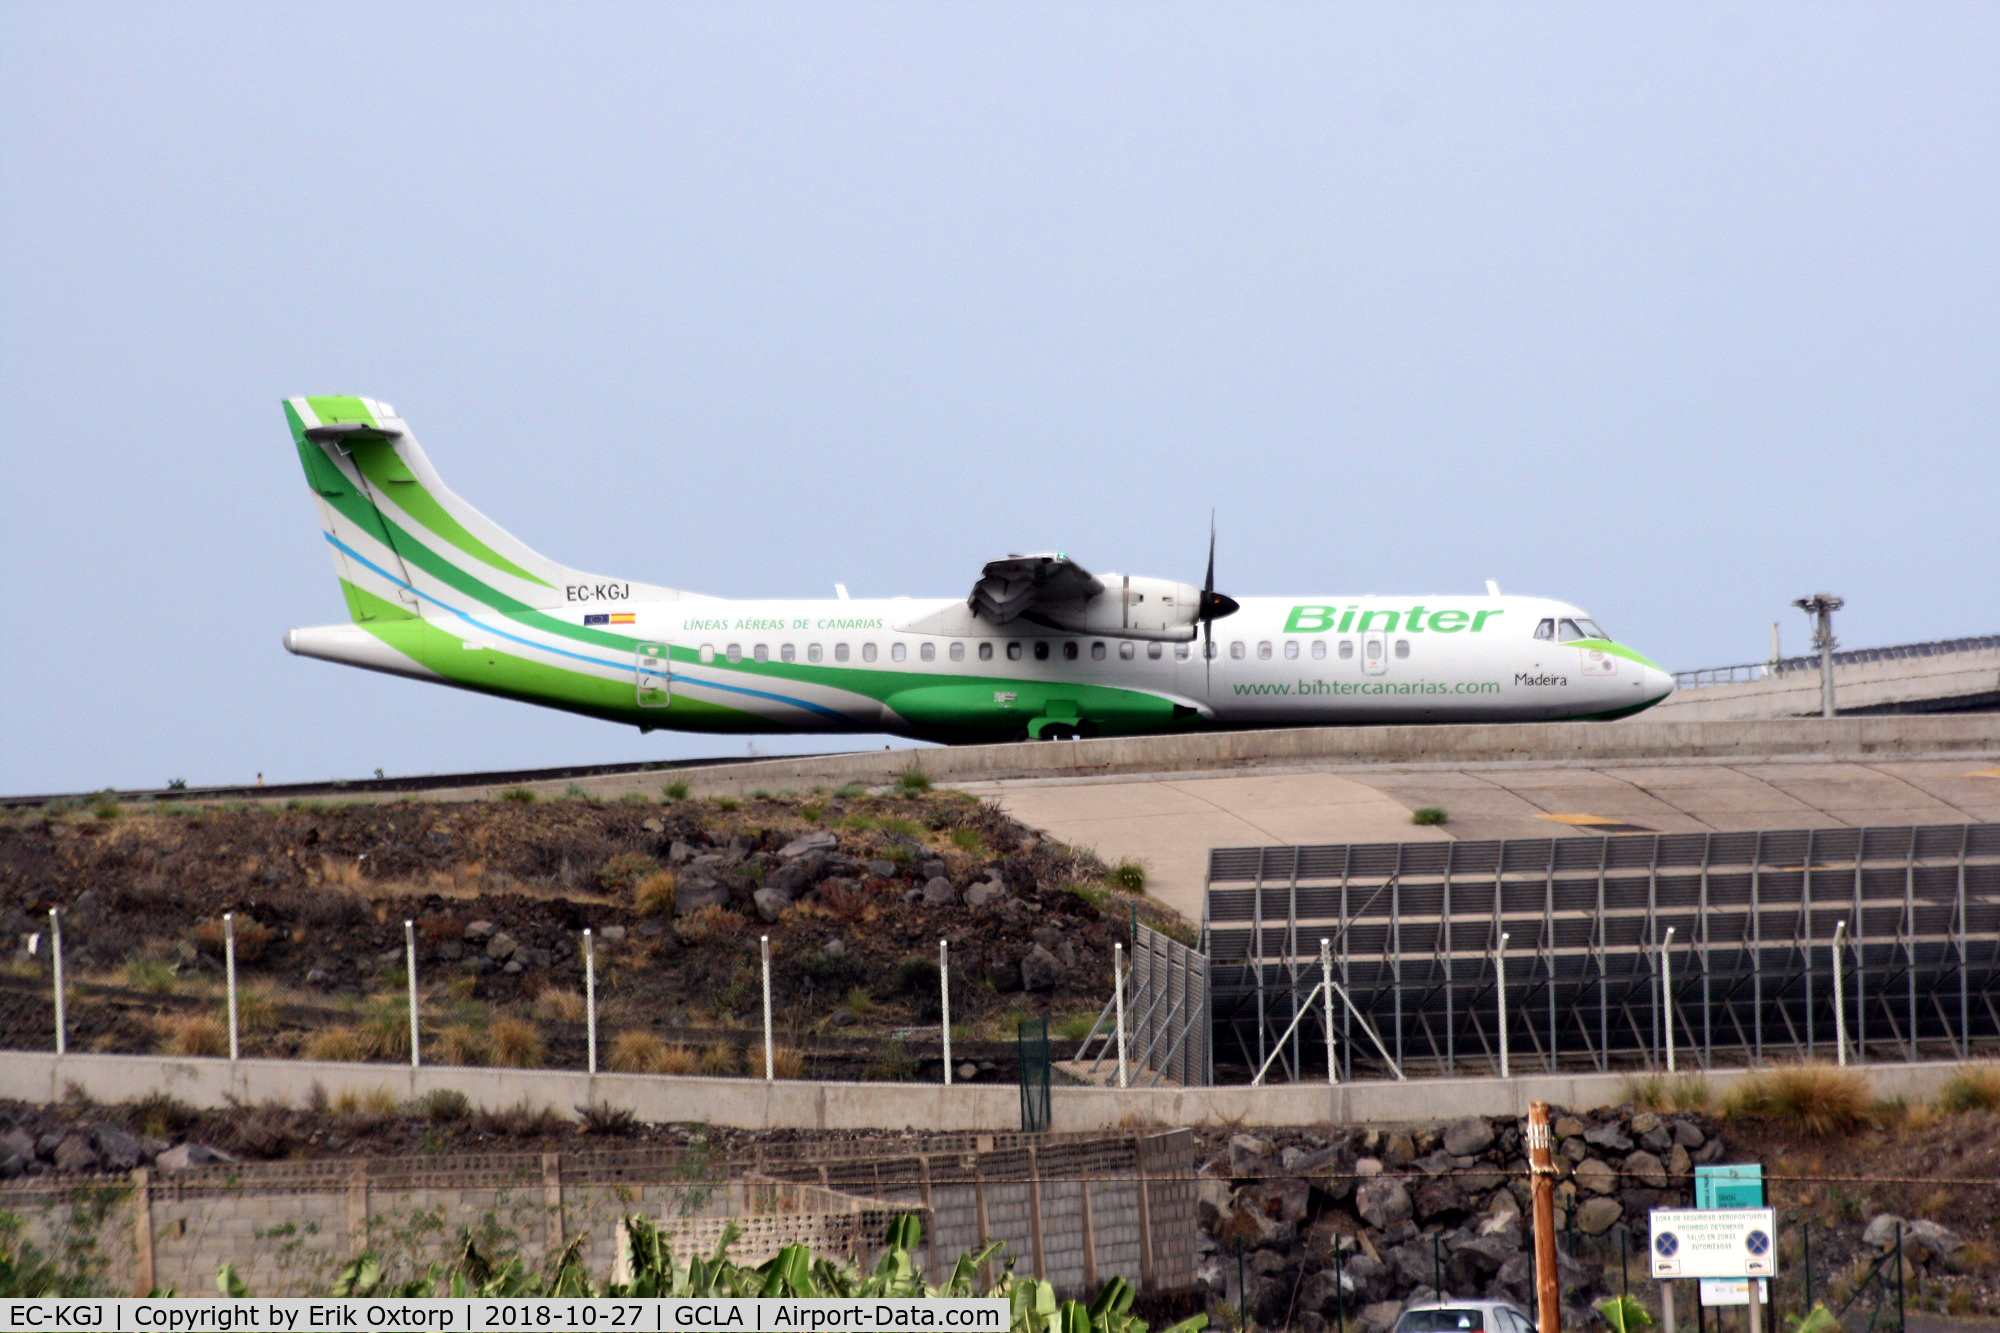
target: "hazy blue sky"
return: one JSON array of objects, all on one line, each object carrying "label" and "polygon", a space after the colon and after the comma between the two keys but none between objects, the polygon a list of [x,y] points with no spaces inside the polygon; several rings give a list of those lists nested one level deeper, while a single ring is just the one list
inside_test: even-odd
[{"label": "hazy blue sky", "polygon": [[0,560],[14,584],[0,656],[0,791],[352,775],[744,751],[740,741],[658,736],[289,657],[281,631],[345,614],[278,405],[286,394],[359,392],[396,403],[454,488],[536,547],[579,567],[726,595],[961,594],[992,555],[1058,546],[1095,566],[1197,580],[1211,505],[1220,513],[1220,586],[1233,593],[1508,591],[1562,595],[1674,668],[1758,659],[1774,617],[1802,648],[1801,593],[1839,591],[1850,646],[1999,630],[2000,5],[203,5],[13,4],[0,8],[0,385],[7,406]]}]

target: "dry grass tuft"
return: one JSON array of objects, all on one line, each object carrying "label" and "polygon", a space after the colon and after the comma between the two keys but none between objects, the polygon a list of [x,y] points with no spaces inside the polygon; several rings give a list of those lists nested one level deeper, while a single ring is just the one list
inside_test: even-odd
[{"label": "dry grass tuft", "polygon": [[436,1037],[433,1048],[436,1060],[441,1064],[461,1066],[479,1066],[489,1064],[491,1057],[491,1047],[485,1031],[480,1027],[470,1024],[453,1024],[443,1029]]},{"label": "dry grass tuft", "polygon": [[360,1031],[351,1026],[337,1026],[317,1032],[304,1046],[304,1058],[314,1061],[352,1063],[367,1060],[370,1047]]},{"label": "dry grass tuft", "polygon": [[[773,1047],[773,1066],[776,1079],[801,1080],[805,1075],[805,1057],[803,1052],[795,1047],[780,1044]],[[761,1076],[762,1072],[761,1052],[757,1051],[757,1074]]]},{"label": "dry grass tuft", "polygon": [[1942,1087],[1936,1099],[1937,1110],[1945,1114],[2000,1111],[2000,1065],[1977,1064],[1961,1067]]},{"label": "dry grass tuft", "polygon": [[365,1014],[359,1030],[370,1057],[401,1061],[408,1061],[411,1051],[410,1017],[407,1002],[397,997],[387,997],[373,1002]]},{"label": "dry grass tuft", "polygon": [[1683,1074],[1672,1076],[1654,1073],[1641,1076],[1629,1076],[1622,1082],[1621,1099],[1635,1107],[1657,1112],[1706,1110],[1713,1105],[1713,1092],[1705,1077],[1698,1074]]},{"label": "dry grass tuft", "polygon": [[1873,1103],[1869,1082],[1857,1072],[1821,1065],[1792,1065],[1755,1073],[1736,1084],[1724,1098],[1723,1113],[1733,1116],[1756,1116],[1784,1122],[1810,1135],[1846,1134],[1870,1122]]},{"label": "dry grass tuft", "polygon": [[[274,936],[273,930],[246,914],[237,914],[233,920],[236,955],[239,964],[254,963],[263,956]],[[194,942],[199,949],[217,958],[225,957],[226,951],[226,934],[224,923],[219,919],[200,922],[194,929]]]},{"label": "dry grass tuft", "polygon": [[633,888],[633,910],[639,917],[672,917],[675,911],[676,893],[676,877],[670,870],[657,870],[638,879]]},{"label": "dry grass tuft", "polygon": [[494,1065],[516,1068],[538,1068],[544,1063],[545,1044],[539,1029],[526,1020],[515,1016],[506,1016],[495,1020],[489,1030],[491,1055]]},{"label": "dry grass tuft", "polygon": [[695,945],[714,939],[729,939],[739,935],[747,926],[747,919],[736,912],[712,904],[703,907],[676,922],[675,933],[684,944]]},{"label": "dry grass tuft", "polygon": [[546,1022],[582,1023],[586,1017],[584,997],[580,993],[546,985],[535,998],[532,1008],[536,1017]]},{"label": "dry grass tuft", "polygon": [[698,1058],[697,1067],[699,1073],[706,1076],[727,1076],[737,1073],[741,1065],[736,1048],[726,1042],[716,1042],[703,1048]]},{"label": "dry grass tuft", "polygon": [[206,1014],[169,1016],[161,1020],[162,1053],[176,1056],[205,1057],[226,1056],[228,1051],[228,1036],[226,1026],[221,1020]]},{"label": "dry grass tuft", "polygon": [[613,1041],[606,1066],[614,1072],[655,1074],[664,1072],[660,1066],[666,1046],[655,1034],[641,1030],[621,1032]]}]

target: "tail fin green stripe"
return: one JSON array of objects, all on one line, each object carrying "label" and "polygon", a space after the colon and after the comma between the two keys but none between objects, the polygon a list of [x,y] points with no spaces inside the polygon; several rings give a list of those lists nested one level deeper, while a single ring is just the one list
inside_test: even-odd
[{"label": "tail fin green stripe", "polygon": [[[388,550],[394,550],[384,516],[327,457],[318,444],[304,437],[304,425],[289,401],[283,406],[309,485],[319,498]],[[341,581],[351,619],[357,623],[378,619],[408,619],[416,615],[412,608],[370,597],[360,601],[352,584],[343,577]]]},{"label": "tail fin green stripe", "polygon": [[365,477],[418,523],[462,552],[508,574],[543,587],[553,586],[500,554],[470,532],[431,495],[398,455],[391,440],[355,442],[348,451]]}]

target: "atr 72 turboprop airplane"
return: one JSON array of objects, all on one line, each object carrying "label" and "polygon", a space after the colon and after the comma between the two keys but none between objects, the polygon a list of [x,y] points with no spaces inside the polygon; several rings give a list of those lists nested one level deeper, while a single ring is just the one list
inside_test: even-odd
[{"label": "atr 72 turboprop airplane", "polygon": [[1617,718],[1645,709],[1673,692],[1672,677],[1639,653],[1610,639],[1578,608],[1542,598],[1488,596],[1231,598],[1214,592],[1212,533],[1207,586],[1089,571],[1061,553],[1009,557],[987,564],[965,598],[735,601],[576,571],[536,553],[446,489],[396,410],[377,399],[332,396],[288,399],[285,408],[353,623],[288,630],[284,643],[293,653],[458,687],[654,730],[882,733],[956,743],[1343,724]]}]

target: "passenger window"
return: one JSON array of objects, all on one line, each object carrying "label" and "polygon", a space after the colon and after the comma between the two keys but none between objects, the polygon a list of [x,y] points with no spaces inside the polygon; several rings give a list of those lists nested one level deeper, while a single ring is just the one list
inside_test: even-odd
[{"label": "passenger window", "polygon": [[1297,640],[1287,640],[1284,646],[1284,655],[1286,659],[1295,659],[1299,657],[1299,645]]},{"label": "passenger window", "polygon": [[871,641],[862,645],[861,655],[863,662],[874,662],[877,658],[877,645]]},{"label": "passenger window", "polygon": [[1558,628],[1558,641],[1563,642],[1572,642],[1585,637],[1584,633],[1572,619],[1565,618],[1560,621]]},{"label": "passenger window", "polygon": [[715,659],[715,650],[712,644],[704,644],[699,647],[699,661],[705,664],[713,663]]},{"label": "passenger window", "polygon": [[1366,657],[1370,662],[1382,659],[1382,644],[1380,640],[1371,639],[1366,642]]},{"label": "passenger window", "polygon": [[1321,639],[1313,640],[1311,655],[1315,660],[1324,659],[1327,655],[1327,645],[1325,640]]},{"label": "passenger window", "polygon": [[849,660],[850,652],[850,646],[843,642],[834,645],[834,657],[837,662],[845,662]]},{"label": "passenger window", "polygon": [[[1147,647],[1147,655],[1150,660],[1159,660],[1163,659],[1164,646],[1157,642],[1148,642]],[[1180,655],[1185,657],[1184,646],[1183,651]]]},{"label": "passenger window", "polygon": [[921,660],[926,662],[935,661],[936,652],[935,645],[927,642],[920,646],[919,655]]},{"label": "passenger window", "polygon": [[[1221,651],[1220,646],[1212,641],[1205,643],[1205,657],[1212,660],[1218,657]],[[1239,642],[1236,646],[1238,650],[1237,655],[1241,656],[1241,646]]]},{"label": "passenger window", "polygon": [[796,660],[796,649],[794,644],[786,643],[780,647],[780,659],[784,662],[792,662]]},{"label": "passenger window", "polygon": [[[1130,641],[1120,642],[1119,649],[1120,660],[1133,660],[1136,654],[1136,646]],[[1158,650],[1157,645],[1153,645],[1154,649],[1153,656],[1158,656]]]},{"label": "passenger window", "polygon": [[740,645],[736,644],[729,644],[726,649],[726,655],[728,662],[735,663],[740,662],[742,658],[742,651]]},{"label": "passenger window", "polygon": [[1022,645],[1017,641],[1007,643],[1007,659],[1017,661],[1022,659]]},{"label": "passenger window", "polygon": [[891,660],[899,662],[906,660],[907,654],[907,645],[899,641],[891,644]]},{"label": "passenger window", "polygon": [[965,645],[961,642],[953,642],[949,647],[949,659],[955,662],[963,661],[965,656]]},{"label": "passenger window", "polygon": [[1076,660],[1079,655],[1079,645],[1074,641],[1066,641],[1063,645],[1063,655],[1066,660]]},{"label": "passenger window", "polygon": [[1101,661],[1106,659],[1107,653],[1107,646],[1103,641],[1093,642],[1091,649],[1091,660]]},{"label": "passenger window", "polygon": [[1257,656],[1259,660],[1271,660],[1272,656],[1272,644],[1268,641],[1260,641],[1258,645]]},{"label": "passenger window", "polygon": [[1555,628],[1553,618],[1544,618],[1538,624],[1534,632],[1534,637],[1539,640],[1553,640]]},{"label": "passenger window", "polygon": [[978,647],[978,658],[982,661],[987,661],[993,659],[994,649],[993,644],[989,642],[982,642]]},{"label": "passenger window", "polygon": [[1039,640],[1034,645],[1034,655],[1037,661],[1047,660],[1050,655],[1050,644],[1045,640]]},{"label": "passenger window", "polygon": [[1354,654],[1354,646],[1352,640],[1342,640],[1339,645],[1339,658],[1344,661],[1353,659]]},{"label": "passenger window", "polygon": [[753,647],[752,654],[754,660],[758,662],[764,662],[768,661],[768,649],[766,645],[762,644],[758,644]]},{"label": "passenger window", "polygon": [[1407,659],[1410,654],[1410,645],[1407,639],[1398,639],[1395,643],[1395,656],[1399,659]]},{"label": "passenger window", "polygon": [[819,643],[808,644],[807,653],[807,661],[816,663],[822,661],[823,649]]},{"label": "passenger window", "polygon": [[1177,643],[1174,648],[1176,661],[1187,661],[1191,659],[1192,653],[1192,646],[1188,643]]},{"label": "passenger window", "polygon": [[1232,660],[1243,660],[1246,656],[1246,644],[1242,641],[1232,641],[1230,645],[1230,656]]}]

